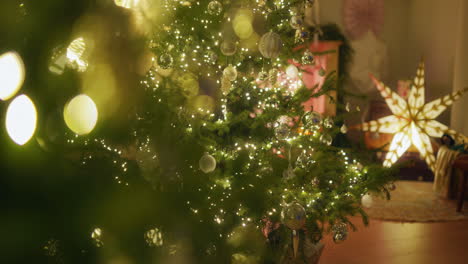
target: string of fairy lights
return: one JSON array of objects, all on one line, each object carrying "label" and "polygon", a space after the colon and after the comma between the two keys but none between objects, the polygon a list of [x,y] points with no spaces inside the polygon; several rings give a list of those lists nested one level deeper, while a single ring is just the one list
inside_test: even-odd
[{"label": "string of fairy lights", "polygon": [[[342,223],[341,206],[346,203],[358,204],[367,191],[363,184],[367,172],[366,168],[344,151],[332,147],[333,137],[339,132],[346,133],[346,126],[336,129],[333,119],[314,112],[304,112],[301,102],[293,104],[300,91],[306,89],[302,80],[302,72],[295,64],[314,64],[314,54],[307,50],[298,56],[300,62],[290,63],[288,54],[280,56],[285,49],[291,50],[300,42],[308,43],[302,16],[305,8],[314,4],[312,0],[274,1],[273,7],[262,0],[257,0],[249,6],[245,1],[240,6],[231,1],[162,0],[157,18],[164,22],[155,26],[148,38],[147,47],[152,53],[152,66],[140,83],[152,104],[163,105],[177,113],[178,119],[170,123],[171,128],[183,131],[184,137],[196,140],[201,138],[199,131],[215,139],[204,146],[206,152],[197,164],[190,163],[186,165],[194,175],[210,174],[206,184],[197,188],[198,192],[206,196],[202,202],[185,201],[188,211],[195,216],[206,216],[221,227],[228,217],[243,227],[252,226],[261,229],[261,221],[236,194],[260,189],[275,203],[265,212],[265,216],[280,218],[281,212],[286,225],[295,231],[303,228],[302,219],[307,216],[321,221],[330,220],[337,223],[334,232],[338,242],[346,239],[347,228]],[[84,93],[72,98],[63,106],[64,122],[73,133],[67,137],[67,144],[74,146],[99,146],[113,162],[115,182],[124,186],[131,187],[125,175],[129,173],[129,160],[135,159],[142,172],[153,173],[158,165],[158,153],[152,148],[153,140],[149,135],[135,130],[136,150],[110,144],[106,139],[82,136],[90,134],[98,122],[98,109],[92,98]],[[25,144],[34,134],[37,116],[34,104],[26,95],[20,95],[11,103],[7,113],[7,130],[12,139],[20,145]],[[68,67],[80,72],[88,70],[87,38],[77,37],[64,48],[57,48],[53,53],[49,70],[58,76]],[[19,90],[24,80],[24,64],[17,53],[7,53],[0,57],[0,77],[4,78],[3,72],[13,73],[8,78],[7,90],[0,90],[0,99],[9,101]],[[269,135],[260,140],[254,134],[232,139],[229,135],[216,136],[222,128],[228,128],[237,121],[232,105],[242,105],[247,116],[245,120],[269,131]],[[314,171],[321,165],[317,155],[321,151],[331,153],[340,175],[314,175]],[[137,16],[150,18],[147,0],[115,0],[116,5],[133,11]],[[150,246],[164,246],[163,228],[154,227],[142,235]],[[213,80],[222,91],[217,95],[202,94],[199,79],[203,77]],[[259,15],[267,23],[271,17],[279,17],[263,36],[258,35],[252,24]],[[174,88],[188,102],[184,105],[171,106],[167,99],[168,90]],[[105,246],[104,230],[97,227],[90,232],[97,247]],[[229,164],[235,162],[242,154],[248,158],[239,168],[223,171],[216,164]],[[88,152],[81,156],[81,165],[85,166],[101,155]],[[285,162],[287,169],[275,174],[272,168],[279,157]],[[261,181],[273,175],[280,175],[273,186],[263,187]],[[294,32],[295,41],[283,42],[278,33]],[[134,117],[140,125],[149,121],[143,112]],[[234,38],[222,30],[226,24],[232,27]],[[232,230],[226,234],[220,232],[219,237],[234,235]],[[235,210],[226,206],[235,204]],[[194,13],[200,16],[186,16]],[[350,105],[345,108],[350,113]],[[28,120],[23,115],[31,115]],[[14,123],[21,119],[20,125]]]}]

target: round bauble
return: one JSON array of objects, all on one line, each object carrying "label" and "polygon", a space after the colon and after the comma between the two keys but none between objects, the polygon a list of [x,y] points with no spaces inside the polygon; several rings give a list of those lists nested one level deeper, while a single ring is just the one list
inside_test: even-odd
[{"label": "round bauble", "polygon": [[332,144],[333,140],[331,136],[332,135],[326,134],[322,134],[320,137],[320,141],[324,144],[328,146],[330,146]]},{"label": "round bauble", "polygon": [[202,172],[207,173],[213,172],[216,168],[216,162],[215,158],[207,153],[205,153],[201,158],[199,162],[199,167]]},{"label": "round bauble", "polygon": [[297,78],[299,73],[298,68],[294,65],[290,64],[292,65],[289,65],[286,69],[286,73],[288,77],[292,79],[296,79]]},{"label": "round bauble", "polygon": [[274,131],[275,133],[276,138],[280,140],[284,140],[288,138],[290,134],[290,127],[286,124],[281,124],[276,127]]},{"label": "round bauble", "polygon": [[233,41],[223,41],[220,48],[223,55],[228,56],[233,56],[237,51],[237,46],[235,42]]},{"label": "round bauble", "polygon": [[304,116],[303,121],[305,127],[311,129],[315,129],[319,128],[320,124],[322,120],[322,116],[320,113],[313,111],[311,112],[309,112]]},{"label": "round bauble", "polygon": [[231,65],[230,65],[226,67],[223,72],[223,77],[226,78],[231,81],[235,81],[237,78],[238,73],[237,72],[236,68]]},{"label": "round bauble", "polygon": [[361,201],[362,206],[366,208],[370,208],[372,206],[373,200],[372,196],[369,194],[364,194],[366,195],[362,196]]},{"label": "round bauble", "polygon": [[179,75],[175,78],[175,82],[182,93],[185,97],[190,98],[196,96],[199,92],[199,88],[200,90],[199,84],[198,77],[194,74],[190,72],[187,72],[180,75]]},{"label": "round bauble", "polygon": [[222,4],[218,1],[214,0],[209,3],[207,7],[207,12],[211,15],[215,16],[220,15],[223,9],[223,8]]},{"label": "round bauble", "polygon": [[325,77],[326,73],[325,69],[321,67],[321,69],[320,67],[318,74],[319,72],[319,76],[323,77],[324,75]]},{"label": "round bauble", "polygon": [[274,32],[268,32],[263,35],[260,40],[258,46],[261,53],[263,57],[273,59],[278,57],[281,51],[283,44],[280,35]]},{"label": "round bauble", "polygon": [[346,134],[348,131],[348,129],[346,125],[344,124],[343,124],[340,129],[340,131],[342,134]]},{"label": "round bauble", "polygon": [[157,61],[159,67],[161,67],[163,69],[167,69],[172,68],[173,64],[173,57],[169,54],[165,53],[165,54],[160,55]]},{"label": "round bauble", "polygon": [[303,53],[303,54],[301,58],[302,64],[305,65],[311,65],[315,63],[315,59],[313,53],[311,51],[307,50]]},{"label": "round bauble", "polygon": [[305,226],[306,220],[306,212],[303,206],[296,202],[292,202],[284,207],[281,214],[282,220],[285,225],[289,228],[293,230],[298,230]]},{"label": "round bauble", "polygon": [[303,24],[304,21],[303,20],[302,16],[295,15],[291,17],[290,22],[291,27],[295,29],[300,29]]},{"label": "round bauble", "polygon": [[324,119],[323,122],[323,126],[328,129],[332,128],[334,124],[332,119],[329,117],[328,117]]}]

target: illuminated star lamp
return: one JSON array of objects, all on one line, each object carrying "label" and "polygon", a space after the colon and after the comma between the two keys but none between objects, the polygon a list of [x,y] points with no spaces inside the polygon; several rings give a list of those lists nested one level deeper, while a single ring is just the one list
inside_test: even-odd
[{"label": "illuminated star lamp", "polygon": [[421,62],[418,69],[410,90],[409,95],[406,101],[386,86],[372,75],[370,76],[388,106],[393,114],[382,118],[361,124],[359,128],[363,131],[386,133],[394,134],[389,150],[384,161],[384,166],[389,167],[397,161],[408,149],[412,144],[416,147],[432,171],[434,171],[435,165],[435,159],[430,139],[430,137],[441,138],[443,134],[447,134],[453,137],[458,141],[466,141],[466,137],[449,128],[443,124],[435,120],[443,111],[455,101],[461,97],[464,92],[468,91],[468,87],[425,104],[425,97],[424,63]]}]

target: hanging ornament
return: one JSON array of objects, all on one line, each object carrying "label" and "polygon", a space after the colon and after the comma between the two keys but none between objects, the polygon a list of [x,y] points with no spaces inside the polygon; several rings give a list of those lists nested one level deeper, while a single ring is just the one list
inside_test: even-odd
[{"label": "hanging ornament", "polygon": [[387,183],[386,188],[390,191],[394,191],[396,188],[395,182],[394,184],[393,182],[388,184]]},{"label": "hanging ornament", "polygon": [[283,171],[283,179],[288,180],[294,178],[296,176],[294,172],[294,170],[291,165],[292,164],[289,164],[287,169]]},{"label": "hanging ornament", "polygon": [[286,124],[279,124],[275,129],[275,134],[276,138],[280,140],[284,140],[288,138],[290,134],[290,129],[288,125]]},{"label": "hanging ornament", "polygon": [[304,226],[306,222],[306,212],[303,206],[296,202],[292,202],[292,203],[286,205],[283,209],[281,213],[282,221],[287,227],[293,230],[298,230],[304,227]]},{"label": "hanging ornament", "polygon": [[329,146],[331,145],[333,140],[331,136],[328,134],[322,134],[320,137],[320,142],[321,142],[326,145]]},{"label": "hanging ornament", "polygon": [[296,161],[296,167],[303,169],[306,168],[308,161],[308,160],[307,156],[305,152],[302,152],[298,157]]},{"label": "hanging ornament", "polygon": [[348,101],[345,106],[345,110],[348,112],[352,111],[351,110],[350,108],[351,108],[350,104]]},{"label": "hanging ornament", "polygon": [[173,64],[173,58],[170,54],[166,53],[165,53],[161,55],[160,55],[157,61],[158,65],[163,69],[167,69],[172,68]]},{"label": "hanging ornament", "polygon": [[68,61],[65,48],[61,47],[57,47],[52,51],[52,55],[50,60],[49,63],[49,71],[55,74],[59,75],[63,74],[64,71],[67,65]]},{"label": "hanging ornament", "polygon": [[263,57],[271,59],[277,58],[279,55],[281,51],[283,43],[282,42],[280,35],[274,32],[268,32],[263,35],[260,40],[258,46],[261,53]]},{"label": "hanging ornament", "polygon": [[314,187],[318,187],[318,186],[320,182],[320,180],[316,177],[314,177],[311,182],[312,186]]},{"label": "hanging ornament", "polygon": [[344,124],[343,124],[340,129],[340,131],[342,134],[346,134],[348,131],[348,129],[346,125]]},{"label": "hanging ornament", "polygon": [[223,8],[222,4],[218,1],[214,0],[209,3],[207,7],[207,10],[210,15],[216,16],[220,15],[223,9]]},{"label": "hanging ornament", "polygon": [[227,56],[231,56],[235,54],[237,50],[237,46],[235,42],[233,41],[223,41],[220,48],[223,55]]},{"label": "hanging ornament", "polygon": [[102,238],[103,237],[102,230],[100,228],[96,228],[92,231],[91,235],[91,239],[92,238],[94,242],[97,247],[102,247],[104,244]]},{"label": "hanging ornament", "polygon": [[311,112],[307,112],[303,118],[303,123],[306,128],[311,129],[318,129],[322,120],[322,116],[320,113],[313,111]]},{"label": "hanging ornament", "polygon": [[321,77],[325,76],[326,74],[326,73],[325,69],[321,67],[319,70],[319,72],[318,72]]},{"label": "hanging ornament", "polygon": [[306,7],[308,7],[308,8],[312,7],[315,2],[315,0],[306,0],[305,3],[306,3]]},{"label": "hanging ornament", "polygon": [[235,81],[237,77],[237,72],[236,68],[231,65],[230,65],[226,67],[223,72],[223,77],[226,78],[231,81]]},{"label": "hanging ornament", "polygon": [[340,223],[336,223],[332,228],[333,241],[336,243],[338,243],[342,242],[346,239],[348,235],[347,226],[345,223],[339,222]]},{"label": "hanging ornament", "polygon": [[223,76],[221,80],[221,90],[225,95],[229,93],[232,87],[232,85],[231,81],[227,78]]},{"label": "hanging ornament", "polygon": [[301,58],[302,64],[305,65],[311,65],[315,64],[315,59],[313,54],[310,50],[306,50],[303,54]]},{"label": "hanging ornament", "polygon": [[296,79],[297,78],[299,73],[298,68],[294,65],[290,64],[292,65],[289,65],[286,69],[286,73],[288,77],[292,79]]},{"label": "hanging ornament", "polygon": [[370,194],[366,194],[362,196],[361,201],[362,206],[366,208],[370,208],[372,206],[373,200],[372,196]]},{"label": "hanging ornament", "polygon": [[328,117],[324,119],[323,122],[323,126],[328,129],[332,128],[334,124],[332,119],[329,117]]},{"label": "hanging ornament", "polygon": [[215,158],[207,153],[205,153],[201,158],[199,162],[199,167],[202,172],[207,173],[213,172],[216,168],[216,162]]},{"label": "hanging ornament", "polygon": [[267,80],[269,76],[268,73],[262,70],[258,75],[258,80],[262,81],[266,81]]},{"label": "hanging ornament", "polygon": [[205,55],[206,61],[208,64],[212,64],[212,65],[216,64],[218,58],[217,54],[213,51],[212,50],[208,50]]},{"label": "hanging ornament", "polygon": [[145,240],[148,245],[152,247],[158,247],[163,245],[163,240],[161,231],[157,228],[155,228],[147,231],[144,235]]},{"label": "hanging ornament", "polygon": [[274,68],[269,71],[268,76],[269,81],[272,85],[276,83],[277,82],[278,74],[278,70],[275,68]]},{"label": "hanging ornament", "polygon": [[182,93],[186,98],[191,98],[197,95],[198,95],[200,89],[198,77],[193,73],[191,72],[187,72],[176,76],[175,78],[175,82]]},{"label": "hanging ornament", "polygon": [[296,15],[295,15],[291,17],[290,22],[291,27],[295,29],[300,29],[302,26],[304,21],[303,20],[302,16]]}]

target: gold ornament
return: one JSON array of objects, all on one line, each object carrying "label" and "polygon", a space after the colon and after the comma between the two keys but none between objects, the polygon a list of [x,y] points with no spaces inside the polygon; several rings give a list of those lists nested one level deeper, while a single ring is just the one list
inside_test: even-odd
[{"label": "gold ornament", "polygon": [[424,77],[424,63],[421,62],[417,71],[417,74],[413,81],[409,95],[406,101],[371,75],[371,77],[393,114],[379,119],[361,124],[360,129],[365,131],[395,134],[393,138],[388,152],[384,161],[384,166],[389,167],[397,161],[408,149],[412,144],[416,147],[430,168],[434,171],[435,165],[435,159],[430,139],[430,137],[440,138],[444,134],[450,135],[456,139],[461,141],[466,140],[466,137],[449,128],[443,124],[435,120],[448,106],[452,105],[454,101],[460,98],[462,94],[468,90],[467,88],[453,93],[425,104],[424,87],[425,82]]},{"label": "gold ornament", "polygon": [[263,57],[267,58],[271,58],[273,59],[279,56],[283,44],[281,38],[277,33],[273,32],[269,32],[265,34],[261,37],[261,38],[258,45],[259,46],[259,50],[263,56]]}]

